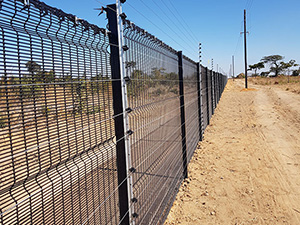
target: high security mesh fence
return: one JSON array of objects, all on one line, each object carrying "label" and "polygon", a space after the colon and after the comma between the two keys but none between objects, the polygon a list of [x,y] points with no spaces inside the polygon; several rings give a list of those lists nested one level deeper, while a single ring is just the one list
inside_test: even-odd
[{"label": "high security mesh fence", "polygon": [[200,137],[199,130],[199,126],[200,126],[199,122],[198,93],[199,90],[197,84],[198,80],[197,79],[198,74],[197,69],[197,65],[198,64],[186,57],[183,57],[183,79],[185,107],[185,117],[186,135],[187,155],[187,159],[189,162],[197,146]]},{"label": "high security mesh fence", "polygon": [[118,203],[115,143],[114,125],[112,105],[111,81],[108,46],[108,39],[99,28],[75,17],[37,1],[31,0],[29,6],[20,1],[3,0],[1,4],[0,18],[1,36],[0,71],[1,75],[0,98],[0,153],[1,183],[0,204],[2,224],[83,224],[88,219],[93,223],[105,224],[118,222]]},{"label": "high security mesh fence", "polygon": [[227,81],[225,76],[207,69],[165,44],[154,36],[129,21],[116,5],[109,5],[106,9],[109,25],[104,29],[36,0],[27,1],[19,0],[1,0],[0,5],[0,149],[0,224],[163,224],[182,181],[187,175],[187,166],[219,101]]},{"label": "high security mesh fence", "polygon": [[165,209],[169,207],[176,188],[178,188],[183,177],[182,159],[181,136],[180,106],[179,97],[178,60],[177,52],[169,47],[165,45],[144,30],[136,26],[129,21],[125,21],[124,28],[125,43],[129,49],[126,53],[125,57],[126,61],[126,75],[132,79],[128,84],[128,96],[129,106],[133,110],[130,114],[130,127],[134,133],[131,137],[131,154],[132,166],[137,170],[133,175],[133,195],[138,201],[134,204],[135,212],[139,215],[136,219],[137,224],[157,224],[160,220],[160,216],[165,213]]}]

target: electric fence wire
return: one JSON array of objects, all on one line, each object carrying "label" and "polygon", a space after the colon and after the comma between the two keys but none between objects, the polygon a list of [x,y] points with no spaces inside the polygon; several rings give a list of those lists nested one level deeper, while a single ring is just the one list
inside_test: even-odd
[{"label": "electric fence wire", "polygon": [[[171,19],[169,15],[161,8],[161,6],[156,3],[155,0],[152,0],[152,1],[163,14],[164,16],[168,18],[170,22],[175,26],[173,27],[178,27],[176,28],[180,31],[179,33],[183,35],[185,38],[189,39],[189,41],[193,43],[194,41],[197,45],[198,43],[198,41],[192,40],[193,38],[194,37],[190,35],[185,26],[183,26],[181,22],[178,18],[178,17],[174,15],[174,13],[170,10],[170,6],[169,8],[163,0],[162,2],[166,7],[166,9],[170,12],[174,19]],[[179,23],[181,26],[181,27],[177,25],[174,21],[175,18]],[[184,32],[182,29],[182,27],[185,30]],[[194,47],[193,48],[194,50]]]},{"label": "electric fence wire", "polygon": [[[183,45],[179,43],[171,36],[158,26],[145,16],[142,13],[129,3],[125,3],[128,4],[134,10],[139,14],[142,16],[149,22],[157,28],[167,36],[178,45],[184,49],[187,52],[192,55],[195,55],[190,50],[186,49]],[[146,7],[160,19],[166,26],[182,40],[185,41],[185,40],[180,37],[177,32],[166,23],[165,22],[163,19],[161,19],[159,15],[141,0],[141,1],[145,6]],[[117,11],[113,9],[108,6],[105,3],[98,0],[94,0],[97,2],[101,4],[106,5],[105,8],[106,7],[110,9],[115,12]],[[189,47],[192,49],[195,49],[189,43],[188,46]],[[183,33],[185,37],[187,37],[184,32],[181,33]],[[108,43],[111,45],[114,45],[110,43]],[[134,24],[134,21],[130,21],[133,22]]]},{"label": "electric fence wire", "polygon": [[[194,33],[188,25],[184,18],[181,15],[177,10],[175,6],[173,5],[171,1],[169,1],[171,6],[173,7],[176,12],[177,13],[172,12],[170,8],[166,4],[166,3],[161,0],[162,2],[166,7],[172,14],[186,32],[180,32],[182,33],[191,40],[192,37],[196,43],[199,43]],[[142,13],[132,5],[130,3],[126,2],[126,4],[130,6],[133,10],[143,17],[163,33],[167,36],[179,46],[183,48],[182,49],[186,50],[189,54],[194,55],[191,51],[187,49],[181,44],[157,25],[154,23]],[[182,40],[183,40],[178,33],[175,32],[173,28],[164,21],[150,6],[146,5],[144,1],[141,1],[145,6],[146,7],[156,16],[174,33]],[[209,62],[212,58],[208,53],[208,52],[205,47],[202,52],[203,58],[207,59],[205,60]],[[107,4],[99,0],[94,0],[97,2],[104,5],[108,5]],[[177,14],[182,19],[180,20],[179,21],[178,16],[175,15]],[[189,44],[188,44],[189,48],[194,48]],[[170,17],[165,14],[171,21]],[[183,25],[181,21],[184,21],[182,22],[186,25]],[[186,34],[190,34],[191,35],[186,35]],[[155,4],[154,0],[151,1],[153,1]],[[111,9],[114,11],[116,10]]]},{"label": "electric fence wire", "polygon": [[[183,48],[182,49],[189,53],[189,54],[194,55],[194,53],[192,52],[177,41],[165,31],[159,26],[156,24],[142,13],[131,4],[129,3],[125,3],[127,4],[135,11],[143,17],[154,26],[167,36],[175,43],[179,46]],[[175,29],[169,28],[173,31],[172,32],[176,34],[177,33],[173,30]],[[159,16],[160,20],[164,21],[160,18]],[[133,20],[132,22],[134,22]]]},{"label": "electric fence wire", "polygon": [[[199,42],[199,41],[193,30],[190,27],[186,21],[184,17],[181,16],[181,14],[174,5],[171,0],[168,0],[170,5],[171,7],[170,7],[167,6],[164,0],[160,0],[166,7],[168,9],[171,11],[171,8],[172,7],[174,9],[175,13],[173,11],[172,13],[174,17],[179,23],[190,35],[195,41],[196,43]],[[209,53],[204,46],[203,51],[204,51],[203,54],[206,55],[207,55],[207,59],[211,59],[212,58]],[[180,22],[182,21],[184,24],[184,25]],[[180,19],[177,18],[179,17]]]}]

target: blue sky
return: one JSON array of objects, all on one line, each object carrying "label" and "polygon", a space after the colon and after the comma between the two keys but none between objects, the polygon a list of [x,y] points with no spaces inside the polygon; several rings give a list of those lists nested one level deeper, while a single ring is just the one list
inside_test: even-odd
[{"label": "blue sky", "polygon": [[[270,1],[264,0],[208,0],[128,0],[123,5],[123,10],[131,21],[143,28],[177,50],[182,50],[184,54],[196,61],[198,60],[198,43],[202,42],[202,64],[211,68],[211,59],[213,58],[215,71],[218,65],[225,73],[229,73],[232,55],[235,55],[235,70],[236,74],[244,71],[243,36],[239,33],[243,31],[243,10],[247,9],[247,29],[250,33],[248,36],[248,64],[253,64],[259,62],[262,57],[268,55],[279,54],[285,56],[286,61],[294,59],[300,64],[300,20],[299,16],[300,0],[274,0]],[[87,0],[83,1],[75,0],[43,0],[47,4],[59,8],[68,13],[71,13],[103,28],[106,24],[105,15],[97,16],[98,12],[93,9],[116,2],[113,0]]]}]

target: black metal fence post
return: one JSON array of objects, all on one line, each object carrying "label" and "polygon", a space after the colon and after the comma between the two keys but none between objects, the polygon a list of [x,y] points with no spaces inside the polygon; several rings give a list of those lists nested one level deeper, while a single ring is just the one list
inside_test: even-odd
[{"label": "black metal fence post", "polygon": [[218,86],[219,93],[218,97],[219,95],[218,100],[219,98],[218,103],[220,101],[221,91],[221,86],[220,88],[221,84],[222,75],[219,73]]},{"label": "black metal fence post", "polygon": [[214,91],[215,87],[214,82],[214,76],[215,72],[213,71],[211,71],[211,83],[210,81],[211,85],[211,91],[210,89],[211,93],[211,115],[213,115],[215,111],[215,109],[214,104],[215,106],[214,99],[215,101],[214,96]]},{"label": "black metal fence post", "polygon": [[218,104],[220,100],[220,73],[218,73]]},{"label": "black metal fence post", "polygon": [[215,81],[214,79],[215,88],[215,96],[214,94],[215,98],[215,108],[216,108],[218,100],[218,88],[217,84],[218,78],[218,74],[216,71],[215,76]]},{"label": "black metal fence post", "polygon": [[206,94],[207,110],[207,125],[209,125],[210,116],[209,115],[209,110],[210,112],[209,107],[210,109],[209,103],[210,105],[209,100],[209,83],[208,81],[209,77],[208,73],[208,69],[206,66],[206,72],[205,70],[206,76]]},{"label": "black metal fence post", "polygon": [[181,128],[182,144],[182,148],[183,168],[183,174],[186,179],[188,177],[187,168],[187,164],[186,139],[186,133],[185,114],[184,95],[183,75],[183,58],[182,51],[179,51],[178,54],[178,62],[179,82],[179,87],[180,99],[180,103],[181,123]]},{"label": "black metal fence post", "polygon": [[106,9],[110,33],[109,36],[110,48],[111,54],[110,59],[112,79],[113,102],[114,116],[115,114],[114,120],[116,139],[117,140],[116,149],[117,165],[118,181],[119,189],[118,187],[119,201],[120,219],[122,219],[122,224],[129,225],[130,221],[129,214],[129,203],[128,199],[127,176],[127,172],[125,142],[125,136],[123,118],[123,112],[125,111],[123,108],[121,72],[120,63],[119,41],[118,38],[118,22],[117,18],[116,5],[112,4],[113,5],[108,5],[107,9]]},{"label": "black metal fence post", "polygon": [[202,141],[203,134],[202,133],[202,116],[201,99],[201,83],[200,85],[201,79],[200,69],[200,65],[198,62],[197,67],[197,85],[198,101],[198,111],[199,127],[199,140]]},{"label": "black metal fence post", "polygon": [[218,103],[218,92],[219,94],[218,86],[219,88],[218,83],[218,73],[216,73],[215,76],[216,80],[215,78],[215,100],[216,98],[215,109],[217,107]]},{"label": "black metal fence post", "polygon": [[215,74],[214,79],[215,77],[214,82],[214,88],[215,86],[214,91],[215,104],[215,108],[216,108],[218,100],[217,93],[218,95],[218,91],[217,88],[218,90],[217,82],[218,78],[218,74],[216,71]]}]

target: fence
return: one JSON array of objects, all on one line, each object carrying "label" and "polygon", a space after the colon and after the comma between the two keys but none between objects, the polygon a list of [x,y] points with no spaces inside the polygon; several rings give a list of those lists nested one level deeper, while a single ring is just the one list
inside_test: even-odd
[{"label": "fence", "polygon": [[38,1],[2,0],[0,4],[1,53],[0,70],[1,77],[0,84],[0,202],[1,224],[163,224],[182,181],[187,175],[187,165],[217,105],[227,81],[225,76],[207,69],[178,52],[155,37],[126,19],[124,14],[119,15],[119,7],[110,4],[106,9],[109,26],[109,30],[104,29]]}]

